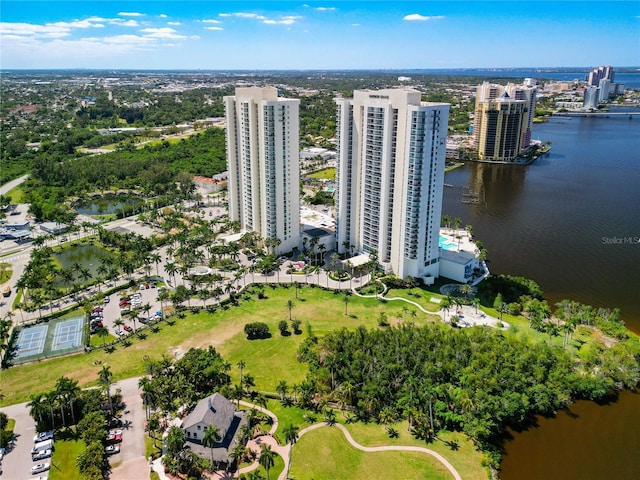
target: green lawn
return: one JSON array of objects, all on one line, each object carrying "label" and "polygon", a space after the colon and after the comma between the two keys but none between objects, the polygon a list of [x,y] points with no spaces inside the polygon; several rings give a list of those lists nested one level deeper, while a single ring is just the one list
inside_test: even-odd
[{"label": "green lawn", "polygon": [[51,462],[51,467],[49,471],[49,480],[83,480],[76,463],[77,458],[85,449],[85,445],[83,441],[79,440],[57,440],[55,444],[55,448]]},{"label": "green lawn", "polygon": [[430,443],[415,438],[408,430],[408,424],[405,420],[391,426],[399,433],[398,438],[390,438],[386,433],[383,426],[376,423],[355,423],[346,425],[355,441],[365,446],[402,445],[409,445],[425,447],[433,450],[444,456],[456,469],[464,480],[486,480],[487,472],[481,466],[483,455],[464,434],[455,432],[443,432],[438,435],[438,439]]},{"label": "green lawn", "polygon": [[11,202],[15,204],[22,203],[24,203],[24,197],[25,195],[24,190],[20,187],[22,186],[17,186],[8,192],[7,195],[11,197]]},{"label": "green lawn", "polygon": [[[417,287],[408,290],[406,289],[391,289],[385,294],[385,298],[401,297],[414,302],[422,306],[426,310],[432,312],[436,312],[441,309],[439,304],[431,302],[431,298],[443,298],[443,296],[432,292],[422,288]],[[401,309],[403,305],[400,301],[394,302],[393,301],[389,303],[396,306]],[[410,309],[416,309],[412,305],[404,304]],[[406,320],[410,319],[409,313]]]},{"label": "green lawn", "polygon": [[400,479],[415,479],[419,478],[438,479],[449,479],[453,477],[439,462],[429,455],[413,452],[403,452],[399,451],[366,453],[354,448],[349,444],[341,431],[336,428],[324,427],[305,434],[294,447],[290,473],[291,477],[297,480],[310,479],[318,480],[327,479],[347,478],[351,480],[367,480],[395,478]]},{"label": "green lawn", "polygon": [[0,263],[0,284],[6,282],[11,278],[13,271],[12,265],[9,263],[4,262]]},{"label": "green lawn", "polygon": [[334,182],[336,173],[336,168],[329,168],[327,169],[322,170],[306,175],[305,176],[316,179],[328,179]]},{"label": "green lawn", "polygon": [[[390,317],[399,311],[397,305],[386,304],[373,299],[363,299],[352,296],[348,305],[348,315],[344,314],[343,295],[303,285],[298,291],[298,299],[295,298],[295,288],[269,288],[265,290],[268,299],[241,301],[239,306],[211,313],[188,314],[183,320],[173,316],[171,324],[163,323],[158,324],[159,333],[141,332],[142,339],[132,338],[133,344],[128,347],[117,344],[111,354],[99,348],[88,354],[79,354],[14,367],[2,372],[4,405],[28,401],[31,393],[42,392],[53,387],[57,379],[64,375],[78,380],[81,386],[96,385],[98,373],[102,364],[109,364],[116,380],[144,374],[146,361],[160,359],[163,353],[174,357],[176,352],[185,351],[192,347],[206,347],[212,344],[232,365],[236,381],[239,377],[237,362],[242,359],[246,365],[244,372],[254,375],[257,390],[274,391],[278,382],[284,378],[290,385],[302,380],[306,372],[306,365],[298,363],[295,354],[300,343],[306,336],[305,325],[308,321],[314,333],[320,335],[341,327],[354,328],[360,325],[377,327],[379,312],[386,311]],[[290,298],[294,301],[293,317],[301,320],[304,334],[281,337],[277,327],[279,320],[288,319],[287,302]],[[243,333],[244,324],[261,320],[270,326],[272,337],[264,340],[247,341]],[[424,314],[420,314],[415,323],[420,325],[429,321]]]}]

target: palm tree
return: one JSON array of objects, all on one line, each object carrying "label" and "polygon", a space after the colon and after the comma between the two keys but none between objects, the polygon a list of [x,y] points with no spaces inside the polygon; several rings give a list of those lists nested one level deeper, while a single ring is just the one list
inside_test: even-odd
[{"label": "palm tree", "polygon": [[156,265],[156,271],[158,278],[159,276],[159,263],[161,263],[161,256],[156,252],[154,253],[152,253],[149,258],[151,262],[155,263]]},{"label": "palm tree", "polygon": [[343,298],[343,301],[345,305],[345,315],[348,315],[348,304],[350,300],[350,296],[345,294]]},{"label": "palm tree", "polygon": [[289,470],[291,461],[292,453],[293,446],[294,446],[298,439],[298,430],[300,429],[292,424],[288,424],[283,430],[284,437],[286,442],[291,445],[289,452],[289,456],[287,468],[287,473]]},{"label": "palm tree", "polygon": [[122,328],[124,325],[124,321],[119,316],[114,322],[114,324],[117,328],[117,330],[121,330],[121,326]]},{"label": "palm tree", "polygon": [[44,394],[39,393],[37,394],[30,394],[30,402],[27,403],[27,405],[30,409],[30,414],[33,419],[37,421],[38,431],[44,429],[43,415],[47,409],[45,402]]},{"label": "palm tree", "polygon": [[110,409],[111,415],[113,415],[113,410],[112,399],[110,393],[110,389],[112,382],[113,376],[109,366],[103,363],[103,366],[99,373],[99,383],[105,387],[107,393]]},{"label": "palm tree", "polygon": [[176,426],[172,426],[169,431],[166,438],[166,448],[168,455],[175,456],[183,449],[185,440],[184,432],[181,428]]},{"label": "palm tree", "polygon": [[295,306],[295,304],[292,300],[288,300],[287,302],[287,306],[289,311],[289,320],[291,323],[292,317],[292,310]]},{"label": "palm tree", "polygon": [[241,361],[238,361],[237,366],[239,368],[240,372],[240,380],[239,384],[242,385],[243,383],[243,370],[246,366],[245,362],[243,360],[239,360]]},{"label": "palm tree", "polygon": [[213,462],[214,464],[213,455],[214,451],[213,450],[214,445],[220,440],[220,432],[218,427],[212,424],[205,427],[203,436],[202,441],[203,446],[211,449],[211,464],[213,469]]},{"label": "palm tree", "polygon": [[475,308],[475,313],[477,314],[479,303],[480,305],[480,299],[476,297],[477,298],[474,298],[472,302]]},{"label": "palm tree", "polygon": [[445,311],[445,321],[446,319],[446,315],[453,304],[453,300],[448,294],[440,303],[440,305],[443,311]]},{"label": "palm tree", "polygon": [[286,381],[285,380],[281,380],[276,387],[276,392],[280,394],[281,398],[281,401],[285,402],[286,395],[288,390],[288,386]]},{"label": "palm tree", "polygon": [[275,454],[271,449],[270,445],[262,444],[261,449],[259,460],[260,465],[266,470],[267,476],[267,480],[271,479],[270,478],[270,469],[274,466]]},{"label": "palm tree", "polygon": [[107,346],[106,345],[106,338],[109,334],[108,329],[105,327],[98,327],[95,332],[97,336],[101,337],[103,340],[103,347]]},{"label": "palm tree", "polygon": [[468,294],[469,296],[472,292],[473,294],[473,287],[470,287],[472,286],[468,284],[464,284],[459,287],[460,291],[464,296],[465,300],[468,300]]},{"label": "palm tree", "polygon": [[75,418],[74,407],[73,405],[77,397],[81,390],[78,386],[78,380],[73,380],[63,376],[56,381],[55,391],[59,398],[61,412],[63,423],[65,425],[64,416],[64,410],[63,406],[68,402],[72,418],[72,423],[75,424]]},{"label": "palm tree", "polygon": [[[241,463],[247,452],[247,448],[241,443],[237,443],[230,453],[229,454],[230,458],[232,458],[234,463],[239,464]],[[244,425],[247,426],[249,425]]]}]

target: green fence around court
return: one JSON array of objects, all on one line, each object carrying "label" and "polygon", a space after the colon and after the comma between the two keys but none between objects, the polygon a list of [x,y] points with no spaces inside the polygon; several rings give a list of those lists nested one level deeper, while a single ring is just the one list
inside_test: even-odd
[{"label": "green fence around court", "polygon": [[[84,349],[85,328],[85,318],[81,315],[75,315],[53,319],[46,322],[41,322],[33,325],[17,327],[18,340],[11,354],[10,362],[15,365],[64,355],[77,352]],[[34,336],[29,336],[30,340],[29,346],[43,342],[42,349],[25,350],[24,353],[20,351],[20,338],[25,337],[22,332],[29,332],[29,329],[33,329],[45,338],[31,338]],[[43,326],[46,326],[46,332],[44,331]]]}]

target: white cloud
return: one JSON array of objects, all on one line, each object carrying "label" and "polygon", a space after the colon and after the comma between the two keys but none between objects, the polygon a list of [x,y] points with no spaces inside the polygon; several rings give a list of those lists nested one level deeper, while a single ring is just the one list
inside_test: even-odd
[{"label": "white cloud", "polygon": [[[123,21],[113,21],[109,23],[113,23],[112,24],[124,27],[139,27],[140,25],[136,20],[130,19],[131,20]],[[118,20],[120,19],[115,19]]]},{"label": "white cloud", "polygon": [[141,32],[146,33],[145,37],[149,38],[170,39],[184,39],[188,37],[178,34],[175,29],[170,28],[166,27],[161,28],[146,28],[141,30]]},{"label": "white cloud", "polygon": [[19,36],[20,38],[27,37],[52,38],[60,38],[70,35],[70,29],[68,26],[52,25],[40,25],[25,23],[14,23],[0,22],[0,35],[4,36],[6,35]]},{"label": "white cloud", "polygon": [[266,19],[262,22],[265,24],[274,25],[290,25],[294,24],[297,20],[301,18],[302,17],[296,16],[283,16],[280,20]]},{"label": "white cloud", "polygon": [[320,11],[334,11],[337,9],[334,7],[316,7],[315,10]]},{"label": "white cloud", "polygon": [[225,29],[222,27],[218,27],[212,26],[214,27],[204,27],[205,30],[217,31],[221,31]]},{"label": "white cloud", "polygon": [[136,17],[145,16],[145,14],[137,12],[119,12],[118,14],[119,16]]},{"label": "white cloud", "polygon": [[173,22],[169,21],[168,23],[167,21],[167,25],[176,26],[180,26],[181,24],[181,22]]},{"label": "white cloud", "polygon": [[291,25],[303,17],[290,15],[286,16],[282,16],[278,19],[272,18],[268,18],[262,15],[256,13],[246,12],[236,12],[232,13],[220,13],[219,16],[222,17],[233,17],[247,19],[254,19],[268,25]]},{"label": "white cloud", "polygon": [[218,24],[223,23],[219,20],[209,19],[204,19],[206,20],[201,20],[202,23],[207,23]]},{"label": "white cloud", "polygon": [[160,14],[159,17],[162,18],[167,18],[167,15],[165,14]]},{"label": "white cloud", "polygon": [[442,19],[445,17],[443,16],[425,16],[420,14],[414,13],[416,14],[409,14],[404,17],[403,16],[403,20],[408,21],[426,21]]},{"label": "white cloud", "polygon": [[358,23],[354,23],[350,25],[353,27],[358,27],[361,25]]},{"label": "white cloud", "polygon": [[53,26],[65,28],[83,28],[81,29],[88,28],[103,28],[105,24],[99,23],[95,23],[90,19],[86,19],[82,20],[75,20],[72,22],[58,22],[45,24],[48,26]]}]

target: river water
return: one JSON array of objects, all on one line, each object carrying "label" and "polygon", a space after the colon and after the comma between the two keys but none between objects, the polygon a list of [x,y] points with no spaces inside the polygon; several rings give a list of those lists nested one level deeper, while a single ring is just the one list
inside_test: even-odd
[{"label": "river water", "polygon": [[[463,219],[462,225],[473,224],[475,236],[484,243],[489,253],[491,272],[525,276],[538,282],[551,306],[562,298],[570,298],[599,307],[621,308],[623,319],[633,331],[640,332],[640,117],[621,117],[615,118],[552,118],[547,124],[534,124],[534,138],[552,142],[552,152],[527,166],[471,164],[447,174],[444,181],[452,187],[445,188],[443,214]],[[507,452],[501,476],[503,480],[549,479],[640,479],[639,457],[640,395],[625,393],[617,403],[604,407],[588,402],[579,402],[571,407],[574,417],[561,412],[556,419],[540,419],[540,427],[514,436],[514,440],[506,445]],[[463,187],[479,193],[479,204],[461,203]],[[604,445],[606,454],[597,453],[595,445]]]}]

